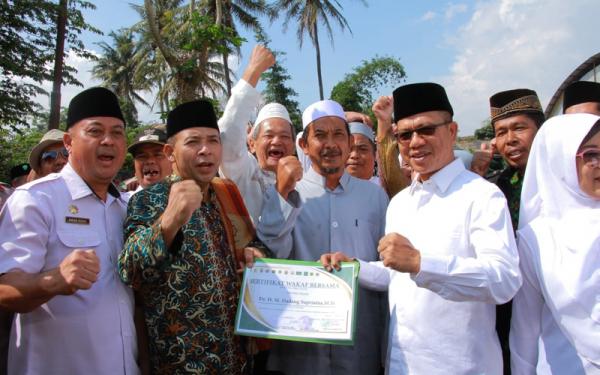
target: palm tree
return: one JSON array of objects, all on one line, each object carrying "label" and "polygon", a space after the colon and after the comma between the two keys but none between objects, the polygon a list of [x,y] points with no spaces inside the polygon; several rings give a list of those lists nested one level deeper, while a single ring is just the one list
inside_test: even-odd
[{"label": "palm tree", "polygon": [[176,104],[211,95],[215,96],[224,91],[222,83],[224,76],[224,70],[221,63],[215,61],[216,56],[214,45],[219,42],[205,32],[209,26],[202,16],[201,10],[198,10],[196,1],[191,1],[187,4],[180,0],[144,0],[144,5],[136,7],[142,19],[136,27],[144,30],[147,51],[153,51],[169,68],[168,80],[164,84],[162,89],[163,93],[173,93]]},{"label": "palm tree", "polygon": [[135,74],[136,67],[133,58],[136,52],[136,46],[131,30],[123,30],[118,33],[112,32],[108,35],[114,40],[112,46],[104,42],[98,44],[102,51],[102,55],[98,60],[92,70],[93,76],[103,81],[102,85],[113,90],[119,99],[123,110],[126,122],[132,125],[137,123],[137,111],[135,103],[138,102],[148,106],[148,104],[137,92],[150,90],[149,81],[136,81]]},{"label": "palm tree", "polygon": [[[302,47],[304,35],[308,34],[316,50],[317,70],[320,99],[324,100],[321,66],[320,47],[318,35],[318,23],[323,24],[333,46],[333,35],[330,23],[330,18],[338,23],[343,31],[346,27],[351,32],[350,26],[345,18],[340,11],[343,8],[338,0],[277,0],[272,7],[272,19],[285,12],[284,31],[286,31],[290,21],[294,19],[297,23],[297,36],[300,47]],[[367,1],[361,0],[365,5]]]},{"label": "palm tree", "polygon": [[[214,15],[216,25],[222,25],[231,29],[235,36],[239,36],[236,26],[236,22],[246,29],[251,30],[258,30],[264,32],[257,17],[269,14],[269,9],[264,0],[204,0],[207,13]],[[228,58],[230,49],[225,46],[222,56],[223,65],[225,73],[225,82],[227,90],[227,95],[231,96],[231,81],[229,75],[229,71]],[[235,47],[236,53],[240,53],[239,47]]]}]

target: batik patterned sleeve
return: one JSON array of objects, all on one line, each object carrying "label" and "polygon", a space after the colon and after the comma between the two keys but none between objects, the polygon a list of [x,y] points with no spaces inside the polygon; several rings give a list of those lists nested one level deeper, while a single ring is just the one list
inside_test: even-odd
[{"label": "batik patterned sleeve", "polygon": [[133,195],[129,202],[126,220],[124,226],[124,235],[126,240],[118,262],[119,275],[123,282],[130,286],[137,291],[143,283],[158,279],[161,268],[170,263],[175,249],[181,241],[178,241],[179,233],[170,249],[167,248],[162,236],[159,219],[167,205],[168,189],[157,189],[155,185],[150,191],[144,190]]}]

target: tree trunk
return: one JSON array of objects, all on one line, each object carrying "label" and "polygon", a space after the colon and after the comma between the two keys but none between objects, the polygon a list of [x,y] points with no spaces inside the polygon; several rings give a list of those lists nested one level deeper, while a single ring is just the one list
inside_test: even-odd
[{"label": "tree trunk", "polygon": [[61,93],[62,78],[64,59],[64,46],[66,31],[67,16],[68,0],[60,0],[58,7],[57,24],[57,32],[54,67],[53,78],[53,87],[50,100],[50,114],[48,126],[48,129],[56,129],[59,127],[60,117]]},{"label": "tree trunk", "polygon": [[231,95],[231,81],[229,75],[228,57],[228,53],[226,52],[224,53],[223,54],[223,63],[225,76],[225,80],[228,99]]},{"label": "tree trunk", "polygon": [[156,14],[153,2],[150,0],[144,0],[144,5],[146,13],[147,19],[148,30],[153,39],[163,56],[166,62],[173,70],[177,70],[178,66],[178,62],[177,59],[172,52],[168,48],[165,44],[160,33],[160,31],[156,21]]},{"label": "tree trunk", "polygon": [[320,100],[324,100],[323,87],[322,77],[321,70],[320,47],[319,45],[317,24],[315,22],[314,29],[314,42],[316,51],[317,69],[318,80]]},{"label": "tree trunk", "polygon": [[159,78],[157,82],[158,90],[158,94],[159,110],[162,115],[165,111],[165,108],[163,99],[161,94],[160,94],[163,89],[162,81],[163,80]]}]

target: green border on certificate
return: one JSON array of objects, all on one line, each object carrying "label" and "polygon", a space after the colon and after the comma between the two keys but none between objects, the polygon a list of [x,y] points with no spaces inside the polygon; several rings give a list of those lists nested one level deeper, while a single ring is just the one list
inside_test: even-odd
[{"label": "green border on certificate", "polygon": [[274,339],[344,345],[353,345],[356,319],[359,262],[342,263],[340,271],[327,272],[319,262],[261,258],[256,259],[253,268],[245,268],[235,324],[235,333],[241,335]]}]

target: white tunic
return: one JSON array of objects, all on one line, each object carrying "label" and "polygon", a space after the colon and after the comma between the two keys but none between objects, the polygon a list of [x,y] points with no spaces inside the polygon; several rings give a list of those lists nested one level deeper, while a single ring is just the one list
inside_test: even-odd
[{"label": "white tunic", "polygon": [[504,196],[497,187],[465,169],[460,159],[456,159],[423,183],[416,180],[393,198],[387,210],[386,233],[398,233],[408,238],[421,254],[421,271],[415,275],[397,272],[383,266],[381,262],[361,262],[359,281],[368,288],[389,291],[390,315],[390,331],[386,372],[392,374],[502,374],[501,352],[495,329],[495,305],[507,302],[512,298],[521,284],[517,252],[509,214]]},{"label": "white tunic", "polygon": [[584,138],[600,118],[590,114],[571,114],[552,117],[539,130],[532,145],[524,178],[521,199],[518,241],[524,285],[514,298],[510,338],[512,374],[600,374],[600,231],[600,200],[590,196],[581,189],[576,164],[576,155]]},{"label": "white tunic", "polygon": [[126,202],[120,197],[108,196],[106,202],[101,201],[67,163],[59,174],[52,174],[18,188],[9,199],[0,214],[0,274],[15,269],[20,269],[29,273],[41,273],[57,267],[64,258],[76,248],[93,248],[100,261],[100,275],[90,290],[81,290],[70,296],[56,296],[30,313],[16,314],[11,333],[8,363],[8,374],[135,374],[140,373],[136,362],[137,352],[136,334],[133,319],[134,304],[132,291],[121,282],[118,275],[116,262],[123,245],[123,222],[126,211]]},{"label": "white tunic", "polygon": [[259,92],[242,78],[233,88],[222,117],[219,121],[219,126],[223,148],[222,155],[222,161],[219,172],[221,176],[232,180],[237,186],[254,224],[257,224],[263,203],[263,196],[269,186],[275,183],[275,173],[261,169],[256,158],[248,151],[246,143],[246,127],[253,110],[258,106],[260,97]]}]

